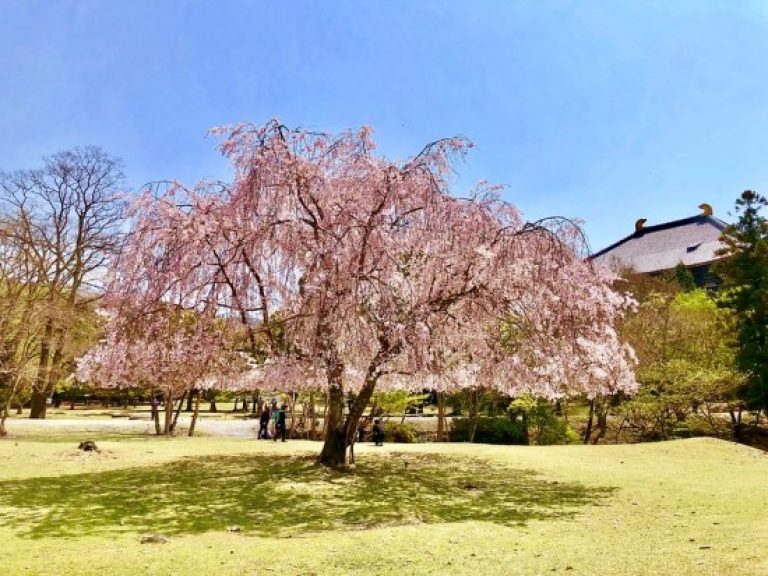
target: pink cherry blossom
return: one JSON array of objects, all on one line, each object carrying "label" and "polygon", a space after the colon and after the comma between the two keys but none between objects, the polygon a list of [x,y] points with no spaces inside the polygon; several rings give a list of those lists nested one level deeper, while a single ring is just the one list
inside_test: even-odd
[{"label": "pink cherry blossom", "polygon": [[[191,190],[176,182],[147,192],[132,205],[132,238],[112,272],[108,305],[119,318],[125,309],[149,314],[171,305],[220,322],[199,324],[215,331],[242,331],[242,349],[262,361],[233,380],[235,386],[291,390],[323,389],[330,397],[328,436],[320,461],[333,465],[343,464],[358,420],[375,388],[397,388],[450,390],[483,386],[514,395],[525,392],[550,398],[630,392],[635,388],[632,351],[620,341],[613,327],[632,302],[610,289],[614,278],[585,259],[581,231],[573,222],[558,218],[527,224],[516,208],[498,198],[499,187],[482,183],[464,199],[450,194],[452,165],[471,145],[460,137],[437,141],[402,163],[377,156],[369,127],[335,136],[290,130],[273,120],[263,126],[243,125],[213,130],[222,140],[220,150],[232,163],[235,177],[231,183],[203,182]],[[201,332],[188,342],[161,328],[144,331],[140,346],[150,352],[155,345],[207,350],[200,358],[216,357],[218,348]],[[125,370],[107,357],[128,353],[117,330],[100,360],[114,382],[136,382],[132,359]],[[341,408],[345,392],[358,394],[350,414],[344,419]],[[193,381],[218,364],[202,360]]]}]

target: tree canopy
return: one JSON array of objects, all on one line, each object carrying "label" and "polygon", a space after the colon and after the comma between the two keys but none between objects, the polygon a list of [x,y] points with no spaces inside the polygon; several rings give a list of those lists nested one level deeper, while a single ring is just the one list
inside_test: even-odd
[{"label": "tree canopy", "polygon": [[[221,318],[237,319],[245,331],[248,352],[266,351],[267,360],[252,372],[251,381],[275,389],[323,389],[330,397],[328,433],[321,461],[330,465],[343,465],[358,422],[375,389],[452,389],[484,386],[512,395],[528,392],[553,399],[570,393],[591,396],[635,389],[631,350],[620,342],[614,326],[631,301],[611,288],[612,275],[583,258],[581,230],[567,219],[554,218],[527,224],[516,208],[498,199],[498,188],[482,183],[464,199],[450,194],[452,164],[472,146],[464,138],[436,141],[402,163],[377,156],[369,128],[332,135],[288,129],[275,120],[262,126],[244,125],[214,131],[222,137],[221,151],[232,162],[235,176],[231,183],[205,181],[190,189],[176,183],[149,190],[133,205],[131,238],[112,271],[108,301],[117,331],[125,314],[138,315],[169,305]],[[348,416],[343,416],[343,396],[350,391],[357,394]]]}]

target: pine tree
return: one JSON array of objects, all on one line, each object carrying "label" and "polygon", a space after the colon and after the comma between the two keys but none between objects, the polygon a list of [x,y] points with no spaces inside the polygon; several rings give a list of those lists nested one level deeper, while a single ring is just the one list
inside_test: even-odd
[{"label": "pine tree", "polygon": [[715,266],[715,272],[724,279],[722,304],[736,312],[738,328],[738,344],[737,361],[739,366],[747,375],[742,397],[750,408],[765,411],[768,415],[768,221],[760,212],[768,203],[768,199],[748,189],[736,202],[735,212],[739,217],[738,221],[724,230],[721,240],[726,246],[718,254],[727,257]]}]

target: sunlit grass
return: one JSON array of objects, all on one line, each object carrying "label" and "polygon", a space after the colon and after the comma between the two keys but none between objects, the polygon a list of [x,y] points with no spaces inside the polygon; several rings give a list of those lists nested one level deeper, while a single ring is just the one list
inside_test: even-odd
[{"label": "sunlit grass", "polygon": [[[351,472],[331,472],[315,466],[312,458],[320,446],[307,442],[278,443],[218,438],[134,438],[129,441],[95,436],[103,452],[95,454],[80,453],[68,438],[45,442],[18,439],[0,442],[0,558],[3,574],[292,574],[615,574],[768,574],[762,547],[768,536],[766,516],[768,460],[763,453],[726,442],[703,439],[631,446],[501,447],[462,445],[358,446],[358,466]],[[154,531],[171,537],[168,545],[140,545],[140,534]]]}]

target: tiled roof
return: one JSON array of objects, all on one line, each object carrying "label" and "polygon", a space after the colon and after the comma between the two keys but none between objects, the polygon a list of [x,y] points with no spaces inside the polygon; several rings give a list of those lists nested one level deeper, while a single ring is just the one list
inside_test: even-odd
[{"label": "tiled roof", "polygon": [[708,263],[719,259],[715,252],[724,246],[719,239],[722,231],[728,225],[721,220],[709,215],[702,214],[692,217],[653,226],[644,227],[627,237],[598,252],[592,256],[593,260],[604,263],[616,270],[629,268],[638,273],[649,273],[673,268],[681,262],[690,267]]}]

